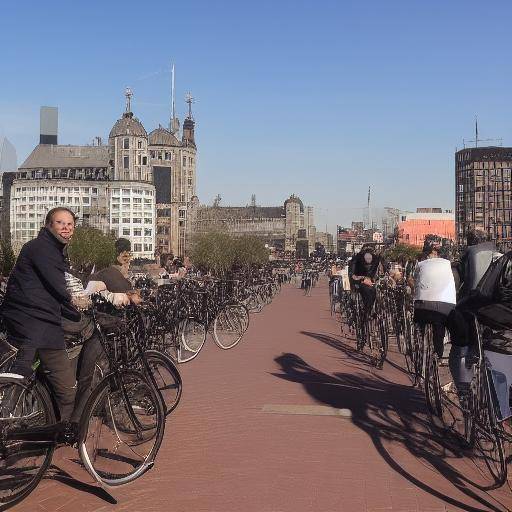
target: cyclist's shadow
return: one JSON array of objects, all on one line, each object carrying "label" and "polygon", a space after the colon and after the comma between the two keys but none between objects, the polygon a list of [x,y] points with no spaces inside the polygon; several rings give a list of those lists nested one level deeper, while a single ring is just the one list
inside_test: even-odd
[{"label": "cyclist's shadow", "polygon": [[[327,374],[311,366],[296,354],[286,353],[274,359],[281,369],[281,373],[273,373],[277,377],[301,384],[309,395],[319,402],[340,409],[350,409],[352,414],[352,423],[368,434],[378,452],[391,468],[419,488],[451,505],[469,511],[500,511],[507,510],[496,505],[493,498],[488,494],[479,492],[472,486],[472,482],[458,470],[453,463],[460,459],[460,450],[457,444],[439,432],[433,431],[427,413],[423,394],[411,387],[393,383],[379,376],[357,375],[341,373]],[[391,454],[386,445],[390,443],[400,443],[413,456],[424,461],[434,468],[457,489],[476,503],[477,507],[465,503],[444,493],[416,477],[399,462],[395,453]]]}]

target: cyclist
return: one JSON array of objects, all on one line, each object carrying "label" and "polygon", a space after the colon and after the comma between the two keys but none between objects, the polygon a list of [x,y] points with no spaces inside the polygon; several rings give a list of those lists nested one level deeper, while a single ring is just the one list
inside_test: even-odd
[{"label": "cyclist", "polygon": [[74,232],[76,217],[72,211],[63,207],[58,207],[49,211],[45,220],[45,225],[38,234],[37,238],[26,243],[22,248],[8,282],[6,293],[2,307],[2,313],[8,336],[8,341],[18,349],[11,372],[27,377],[32,374],[32,366],[37,354],[53,389],[60,414],[60,434],[67,435],[73,431],[69,421],[73,412],[76,392],[76,374],[67,354],[62,325],[63,317],[75,322],[81,318],[66,287],[65,272],[69,269],[65,253],[65,249]]},{"label": "cyclist", "polygon": [[370,314],[376,298],[376,291],[374,284],[377,273],[382,270],[382,260],[380,256],[375,254],[373,247],[369,245],[365,245],[358,254],[351,259],[349,270],[349,277],[351,285],[360,292],[366,314]]},{"label": "cyclist", "polygon": [[423,258],[416,266],[414,274],[414,321],[418,323],[423,327],[427,324],[431,324],[433,328],[433,338],[434,348],[439,357],[443,356],[444,347],[443,343],[449,316],[455,308],[456,301],[455,282],[450,261],[439,256],[439,245],[434,241],[425,240],[423,251]]},{"label": "cyclist", "polygon": [[467,248],[462,257],[460,263],[460,269],[459,273],[462,281],[462,286],[459,293],[459,299],[466,297],[471,291],[475,290],[482,277],[493,261],[497,260],[502,254],[498,250],[494,242],[488,240],[487,234],[480,230],[471,230],[467,236]]}]

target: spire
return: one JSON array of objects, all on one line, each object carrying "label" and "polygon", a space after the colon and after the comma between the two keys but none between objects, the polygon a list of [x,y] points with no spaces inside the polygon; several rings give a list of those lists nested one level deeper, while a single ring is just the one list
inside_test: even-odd
[{"label": "spire", "polygon": [[475,147],[478,147],[478,119],[476,115],[475,118]]},{"label": "spire", "polygon": [[190,92],[188,92],[186,96],[185,100],[188,105],[188,119],[189,119],[193,120],[192,111],[192,105],[195,101],[193,96],[192,96]]},{"label": "spire", "polygon": [[176,118],[175,111],[175,69],[174,64],[172,64],[171,71],[171,115],[169,128],[170,132],[174,134],[175,132],[175,116]]},{"label": "spire", "polygon": [[131,88],[128,87],[125,89],[126,105],[125,114],[128,114],[132,112],[131,109],[131,99],[133,96],[133,90],[132,92]]}]

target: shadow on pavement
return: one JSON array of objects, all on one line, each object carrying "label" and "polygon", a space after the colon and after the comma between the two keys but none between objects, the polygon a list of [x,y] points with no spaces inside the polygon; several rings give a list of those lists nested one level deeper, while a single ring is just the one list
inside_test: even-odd
[{"label": "shadow on pavement", "polygon": [[98,486],[85,483],[78,480],[62,469],[52,464],[51,470],[45,478],[57,481],[77,490],[88,493],[97,497],[110,504],[118,504],[117,500],[103,488]]},{"label": "shadow on pavement", "polygon": [[[274,359],[279,365],[282,373],[273,373],[277,377],[301,384],[309,395],[319,402],[335,408],[349,408],[352,412],[352,422],[369,435],[377,451],[391,468],[414,485],[449,504],[463,510],[475,512],[508,510],[503,508],[489,494],[476,491],[467,477],[457,470],[454,463],[461,458],[461,450],[455,441],[432,430],[423,396],[417,389],[391,382],[380,376],[372,375],[356,375],[343,373],[327,374],[311,366],[296,354],[286,353]],[[399,463],[396,454],[390,454],[384,443],[399,444],[420,461],[424,461],[450,482],[455,487],[479,506],[472,506],[462,502],[438,490],[416,477]]]}]

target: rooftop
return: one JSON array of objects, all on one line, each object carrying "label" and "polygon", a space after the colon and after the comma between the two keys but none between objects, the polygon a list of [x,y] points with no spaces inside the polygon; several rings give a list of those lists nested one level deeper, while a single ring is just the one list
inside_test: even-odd
[{"label": "rooftop", "polygon": [[44,145],[38,144],[19,168],[21,169],[60,168],[100,168],[109,166],[109,148],[106,146],[83,146],[61,145]]}]

